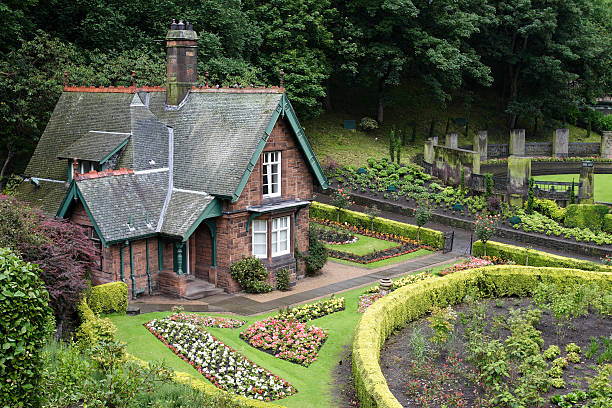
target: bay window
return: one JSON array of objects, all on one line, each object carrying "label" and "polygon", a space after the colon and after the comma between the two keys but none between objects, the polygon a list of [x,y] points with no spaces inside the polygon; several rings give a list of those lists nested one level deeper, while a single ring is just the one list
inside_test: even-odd
[{"label": "bay window", "polygon": [[[290,216],[260,220],[254,220],[252,226],[252,251],[253,255],[259,258],[268,258],[268,241],[270,248],[270,256],[275,257],[285,255],[291,252],[290,244],[291,240],[290,235]],[[268,227],[268,220],[270,223],[270,227]],[[268,235],[268,228],[270,233]]]}]

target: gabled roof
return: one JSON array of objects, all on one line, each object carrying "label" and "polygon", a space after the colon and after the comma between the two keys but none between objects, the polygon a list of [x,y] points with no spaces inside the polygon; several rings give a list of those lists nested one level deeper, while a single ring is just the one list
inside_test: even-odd
[{"label": "gabled roof", "polygon": [[[161,232],[165,235],[178,237],[185,240],[193,231],[197,225],[193,228],[192,227],[215,199],[213,196],[203,193],[184,191],[173,189],[171,196],[163,221]],[[221,215],[220,208],[212,213],[207,218],[215,217]]]},{"label": "gabled roof", "polygon": [[89,131],[87,134],[79,139],[58,155],[59,159],[69,159],[76,158],[80,160],[84,160],[96,162],[102,164],[108,160],[112,155],[116,153],[127,144],[130,134],[121,132]]}]

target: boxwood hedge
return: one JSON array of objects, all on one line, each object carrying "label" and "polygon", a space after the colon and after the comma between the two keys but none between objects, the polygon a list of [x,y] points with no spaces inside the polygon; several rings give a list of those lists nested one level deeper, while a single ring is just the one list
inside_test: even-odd
[{"label": "boxwood hedge", "polygon": [[[340,213],[340,222],[346,222],[349,224],[368,229],[373,228],[375,232],[394,234],[416,240],[418,228],[417,226],[379,217],[375,217],[371,222],[369,216],[363,213],[350,210],[342,210]],[[323,219],[336,220],[337,216],[337,209],[333,206],[314,201],[310,207],[310,216]],[[420,241],[424,244],[436,248],[442,248],[444,243],[444,233],[426,228],[420,228]]]},{"label": "boxwood hedge", "polygon": [[401,408],[401,404],[395,398],[389,389],[379,365],[380,350],[389,336],[395,331],[405,326],[407,322],[423,317],[435,305],[442,307],[459,303],[472,288],[477,288],[483,296],[527,296],[540,281],[553,282],[564,285],[571,285],[585,281],[599,283],[604,289],[612,288],[612,274],[571,269],[529,267],[512,265],[500,265],[457,272],[438,279],[425,280],[400,288],[376,302],[367,310],[357,326],[352,348],[352,366],[356,392],[363,408],[375,407],[394,408]]},{"label": "boxwood hedge", "polygon": [[119,282],[112,282],[92,287],[87,300],[88,305],[94,313],[102,314],[117,313],[126,314],[128,303],[128,291],[126,283],[118,281]]}]

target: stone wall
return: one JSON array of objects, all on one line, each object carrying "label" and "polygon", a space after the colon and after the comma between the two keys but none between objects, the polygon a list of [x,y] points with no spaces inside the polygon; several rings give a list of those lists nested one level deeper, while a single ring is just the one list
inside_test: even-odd
[{"label": "stone wall", "polygon": [[464,177],[466,185],[469,185],[472,174],[480,174],[480,157],[478,152],[467,150],[450,148],[445,146],[433,146],[433,167],[432,171],[433,175],[441,179],[446,183],[459,185],[461,181],[461,170],[464,169]]}]

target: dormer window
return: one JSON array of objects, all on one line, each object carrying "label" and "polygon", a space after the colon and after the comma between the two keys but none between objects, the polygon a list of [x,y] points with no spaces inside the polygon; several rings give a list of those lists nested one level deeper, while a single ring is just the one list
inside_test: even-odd
[{"label": "dormer window", "polygon": [[95,171],[97,166],[95,162],[91,161],[86,161],[84,160],[79,162],[78,167],[78,171],[77,169],[78,174],[83,174],[87,173],[91,171]]},{"label": "dormer window", "polygon": [[263,176],[262,189],[264,198],[271,197],[276,197],[281,195],[281,185],[280,181],[281,177],[281,154],[280,150],[275,152],[263,152],[263,167],[262,172]]}]

